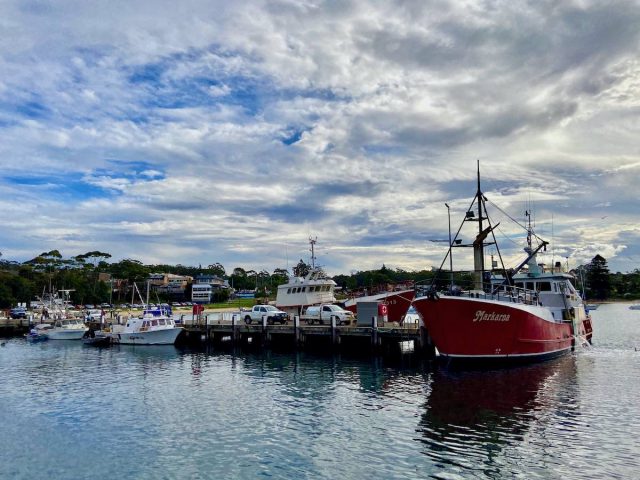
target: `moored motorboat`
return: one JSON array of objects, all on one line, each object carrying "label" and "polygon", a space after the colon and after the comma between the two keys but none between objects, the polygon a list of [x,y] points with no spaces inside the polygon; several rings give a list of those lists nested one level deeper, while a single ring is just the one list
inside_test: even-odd
[{"label": "moored motorboat", "polygon": [[170,312],[162,308],[145,309],[141,317],[135,317],[129,318],[124,326],[114,325],[110,336],[113,343],[139,345],[173,345],[184,328],[176,326]]},{"label": "moored motorboat", "polygon": [[51,340],[80,340],[88,329],[81,319],[73,318],[63,318],[54,321],[52,324],[40,324],[36,327]]},{"label": "moored motorboat", "polygon": [[[572,275],[554,270],[546,271],[538,265],[536,255],[541,249],[546,248],[547,242],[542,241],[534,248],[531,241],[534,237],[530,221],[527,231],[527,257],[516,269],[509,271],[503,268],[504,275],[492,274],[484,269],[484,242],[498,225],[492,225],[486,211],[485,198],[480,189],[480,176],[478,168],[478,184],[475,198],[463,222],[471,221],[478,222],[478,233],[472,245],[474,252],[475,280],[474,289],[464,292],[454,291],[444,294],[435,291],[433,287],[428,293],[414,300],[413,304],[440,355],[449,359],[468,360],[531,361],[542,360],[570,352],[577,343],[587,343],[591,336],[591,322],[580,296],[571,282]],[[455,237],[449,247],[448,256],[455,243]],[[472,210],[473,204],[477,204],[477,213]],[[494,235],[492,244],[498,246]],[[520,272],[525,266],[527,271]]]}]

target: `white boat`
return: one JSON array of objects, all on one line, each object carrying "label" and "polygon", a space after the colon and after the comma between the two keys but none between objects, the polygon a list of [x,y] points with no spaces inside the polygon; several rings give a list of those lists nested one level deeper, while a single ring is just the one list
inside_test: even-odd
[{"label": "white boat", "polygon": [[308,306],[324,304],[330,304],[336,302],[335,293],[335,289],[337,285],[332,279],[328,278],[321,268],[315,266],[315,256],[314,251],[315,239],[310,239],[312,255],[312,266],[306,276],[302,277],[290,277],[288,282],[278,286],[277,294],[275,304],[277,308],[287,313],[291,316],[296,315],[300,315]]},{"label": "white boat", "polygon": [[634,304],[629,307],[629,309],[634,310],[640,310],[640,304]]},{"label": "white boat", "polygon": [[145,309],[141,317],[131,317],[124,326],[114,325],[111,335],[113,343],[140,345],[173,345],[179,334],[184,330],[180,327],[176,326],[175,322],[171,316],[163,309]]},{"label": "white boat", "polygon": [[88,329],[82,320],[74,318],[64,318],[56,320],[53,324],[40,324],[36,326],[36,329],[47,336],[51,340],[80,340]]}]

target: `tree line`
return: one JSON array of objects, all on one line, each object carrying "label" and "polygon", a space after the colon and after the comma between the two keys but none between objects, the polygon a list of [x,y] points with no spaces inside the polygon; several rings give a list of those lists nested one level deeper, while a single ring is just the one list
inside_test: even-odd
[{"label": "tree line", "polygon": [[[93,251],[66,259],[56,249],[42,254],[22,263],[0,260],[0,308],[9,308],[19,302],[28,302],[46,293],[66,289],[71,290],[70,299],[74,304],[90,304],[126,302],[131,299],[132,284],[142,285],[152,273],[165,273],[195,277],[200,274],[215,275],[227,281],[234,290],[255,290],[259,297],[274,298],[279,285],[287,282],[290,273],[296,276],[305,276],[311,267],[301,259],[291,272],[283,268],[276,268],[272,272],[235,267],[229,274],[221,263],[214,263],[204,266],[171,265],[167,264],[147,265],[133,258],[109,263],[111,255],[105,252]],[[591,262],[574,270],[576,277],[576,288],[585,294],[587,300],[632,299],[640,298],[640,269],[627,273],[611,273],[604,258],[597,254]],[[388,268],[384,264],[378,269],[337,275],[332,278],[345,296],[357,290],[373,291],[389,284],[435,284],[437,289],[446,289],[451,281],[451,273],[447,271],[438,272],[433,269],[414,271]],[[456,286],[465,289],[473,287],[473,276],[467,272],[453,272],[453,281]],[[217,300],[221,301],[227,298],[228,290],[219,291]],[[113,281],[105,281],[103,274],[109,274]],[[190,299],[190,291],[186,291],[186,299]],[[165,296],[162,300],[171,299]]]}]

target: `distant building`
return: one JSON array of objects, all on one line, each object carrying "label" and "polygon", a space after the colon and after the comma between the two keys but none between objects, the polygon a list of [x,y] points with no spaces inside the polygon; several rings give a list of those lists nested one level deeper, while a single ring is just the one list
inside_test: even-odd
[{"label": "distant building", "polygon": [[193,278],[189,276],[185,276],[163,273],[153,273],[149,275],[150,285],[151,289],[159,294],[166,294],[177,297],[184,296],[186,288],[192,283]]},{"label": "distant building", "polygon": [[210,303],[212,299],[213,295],[216,291],[229,288],[228,281],[215,275],[205,274],[200,274],[195,277],[192,287],[192,301],[199,304]]}]

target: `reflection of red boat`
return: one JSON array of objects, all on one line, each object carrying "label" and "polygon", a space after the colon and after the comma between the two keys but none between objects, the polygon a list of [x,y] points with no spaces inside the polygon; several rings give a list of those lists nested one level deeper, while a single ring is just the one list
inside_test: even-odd
[{"label": "reflection of red boat", "polygon": [[408,289],[408,290],[385,292],[379,294],[359,297],[351,298],[344,302],[344,308],[351,311],[355,314],[357,313],[357,302],[379,302],[387,306],[388,321],[402,322],[404,316],[407,312],[415,295],[415,289]]},{"label": "reflection of red boat", "polygon": [[[590,339],[591,325],[582,300],[570,281],[574,277],[555,268],[547,272],[537,264],[536,253],[547,246],[547,242],[542,241],[536,248],[532,247],[533,232],[530,224],[527,231],[527,259],[514,271],[504,271],[504,275],[487,276],[484,267],[484,252],[485,240],[497,225],[492,225],[486,212],[484,196],[480,189],[480,177],[478,171],[478,186],[475,202],[478,206],[477,215],[472,209],[467,212],[464,221],[473,221],[479,224],[477,238],[469,247],[473,247],[476,281],[474,290],[448,295],[440,295],[433,291],[413,302],[435,346],[443,356],[456,359],[540,360],[569,352],[577,341],[581,343]],[[524,266],[528,267],[525,273],[518,273]],[[483,220],[488,226],[483,229]]]}]

